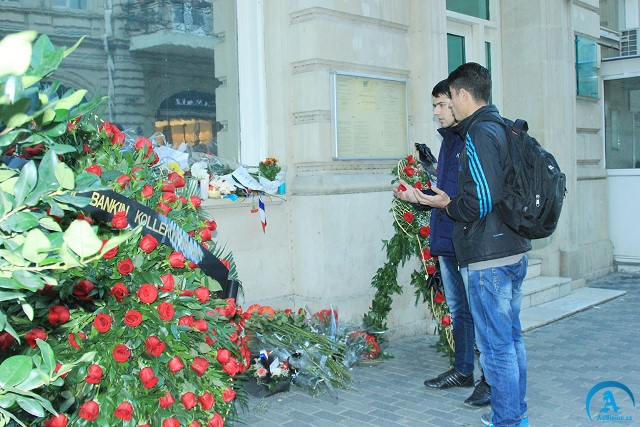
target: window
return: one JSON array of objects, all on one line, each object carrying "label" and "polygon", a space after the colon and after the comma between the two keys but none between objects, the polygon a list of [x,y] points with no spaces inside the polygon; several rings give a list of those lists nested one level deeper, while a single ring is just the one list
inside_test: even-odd
[{"label": "window", "polygon": [[447,34],[447,43],[448,65],[448,72],[450,73],[454,70],[460,65],[466,62],[465,60],[466,56],[465,51],[465,37],[453,34]]},{"label": "window", "polygon": [[447,10],[479,18],[486,20],[490,20],[489,5],[489,0],[446,0],[446,6]]},{"label": "window", "polygon": [[596,40],[591,39],[579,36],[575,36],[576,63],[577,95],[593,98],[598,98],[598,79],[597,56],[597,44]]},{"label": "window", "polygon": [[634,77],[625,79],[609,80],[604,80],[605,126],[605,156],[607,169],[621,169],[640,168],[640,77]]},{"label": "window", "polygon": [[52,6],[57,7],[63,7],[77,9],[86,9],[87,7],[87,0],[52,0]]}]

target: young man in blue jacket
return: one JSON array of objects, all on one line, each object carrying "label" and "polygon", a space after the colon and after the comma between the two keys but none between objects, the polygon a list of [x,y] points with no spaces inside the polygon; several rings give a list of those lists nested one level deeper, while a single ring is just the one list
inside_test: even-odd
[{"label": "young man in blue jacket", "polygon": [[477,344],[481,353],[480,361],[491,390],[491,414],[483,415],[482,420],[486,425],[504,427],[528,426],[526,395],[526,356],[519,317],[522,298],[522,285],[527,269],[527,253],[531,248],[530,241],[511,230],[500,218],[493,208],[502,201],[506,166],[508,161],[508,140],[504,126],[491,120],[491,116],[501,119],[496,107],[488,104],[491,88],[491,76],[487,69],[476,63],[466,63],[454,70],[447,79],[451,95],[451,105],[454,116],[459,122],[457,129],[465,141],[465,149],[460,159],[457,194],[452,198],[443,190],[434,188],[436,195],[430,196],[408,187],[419,203],[443,209],[455,220],[453,241],[458,262],[462,268],[475,327]]},{"label": "young man in blue jacket", "polygon": [[[424,382],[425,386],[434,388],[467,387],[473,385],[474,358],[474,326],[463,279],[459,270],[452,239],[454,222],[444,209],[432,208],[430,224],[430,253],[438,258],[446,301],[451,314],[454,344],[454,365],[452,369],[434,378]],[[459,156],[464,149],[464,142],[455,130],[456,121],[451,110],[451,102],[447,80],[442,80],[432,90],[433,113],[441,126],[438,131],[442,137],[437,166],[437,185],[448,194],[455,195],[457,191]],[[483,377],[477,382],[473,393],[465,400],[465,404],[475,407],[488,405],[490,400],[490,388]]]}]

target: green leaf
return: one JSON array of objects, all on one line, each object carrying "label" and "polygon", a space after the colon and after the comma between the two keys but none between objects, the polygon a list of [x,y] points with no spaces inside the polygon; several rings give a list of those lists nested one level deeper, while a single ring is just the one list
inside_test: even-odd
[{"label": "green leaf", "polygon": [[62,229],[60,225],[53,218],[46,216],[41,218],[40,218],[38,222],[43,227],[49,230],[58,232],[62,232]]},{"label": "green leaf", "polygon": [[99,252],[102,246],[102,240],[98,237],[89,223],[83,220],[74,220],[70,225],[63,235],[64,242],[69,246],[69,248],[81,257],[88,257]]},{"label": "green leaf", "polygon": [[84,353],[82,357],[76,362],[79,363],[84,363],[88,362],[93,361],[96,355],[96,353],[95,351],[91,351],[91,352]]},{"label": "green leaf", "polygon": [[18,254],[12,251],[4,249],[0,249],[0,257],[6,260],[14,266],[25,267],[29,265],[30,263]]},{"label": "green leaf", "polygon": [[27,233],[25,242],[23,243],[22,256],[28,260],[37,264],[38,263],[47,257],[47,253],[52,249],[48,238],[39,228],[33,228]]},{"label": "green leaf", "polygon": [[23,298],[27,295],[22,293],[16,292],[10,292],[0,291],[0,302],[5,301],[16,299]]},{"label": "green leaf", "polygon": [[73,171],[64,163],[59,163],[54,166],[54,173],[59,184],[61,188],[68,189],[73,189],[75,185],[75,180]]},{"label": "green leaf", "polygon": [[31,62],[32,50],[32,44],[37,36],[37,31],[24,31],[14,34],[10,34],[0,41],[0,58],[10,58],[10,60],[5,60],[0,62],[0,77],[11,75],[21,75],[26,72]]},{"label": "green leaf", "polygon": [[45,154],[38,167],[38,182],[35,189],[25,200],[25,204],[29,206],[35,206],[40,200],[43,195],[48,192],[54,191],[58,189],[58,183],[55,176],[54,167],[59,161],[55,152],[56,151],[50,149]]},{"label": "green leaf", "polygon": [[32,291],[36,291],[43,288],[42,278],[38,275],[29,271],[23,270],[19,270],[12,273],[12,277],[24,288],[28,289]]},{"label": "green leaf", "polygon": [[29,212],[19,212],[9,217],[9,218],[0,224],[0,228],[8,232],[24,232],[38,226],[38,222],[37,217],[33,214]]},{"label": "green leaf", "polygon": [[21,205],[29,192],[34,189],[37,183],[37,171],[36,166],[34,161],[30,161],[25,164],[21,170],[19,177],[15,185],[14,192],[15,202],[17,206]]},{"label": "green leaf", "polygon": [[14,189],[16,184],[18,180],[18,177],[13,177],[0,183],[0,190],[1,190],[10,194],[13,194]]},{"label": "green leaf", "polygon": [[0,366],[0,387],[6,388],[7,387],[12,387],[23,381],[28,377],[33,365],[30,357],[23,355],[17,355],[7,358]]},{"label": "green leaf", "polygon": [[26,379],[15,387],[23,391],[29,391],[42,386],[47,382],[44,377],[43,372],[35,369],[32,369],[27,379]]},{"label": "green leaf", "polygon": [[26,397],[20,397],[16,398],[16,403],[23,409],[30,414],[39,417],[44,417],[45,413],[44,409],[41,403],[37,400],[32,398]]},{"label": "green leaf", "polygon": [[91,199],[87,197],[81,196],[77,196],[70,194],[64,194],[58,195],[53,197],[53,199],[60,203],[67,205],[73,205],[80,208],[87,206],[90,203]]},{"label": "green leaf", "polygon": [[45,370],[49,375],[49,376],[53,375],[56,364],[55,356],[53,351],[49,344],[42,340],[35,340],[40,350],[42,357],[44,365]]},{"label": "green leaf", "polygon": [[65,97],[54,103],[52,103],[54,108],[58,110],[63,109],[68,110],[76,106],[82,102],[84,97],[88,90],[77,90],[77,91]]},{"label": "green leaf", "polygon": [[6,409],[12,407],[15,402],[16,398],[18,395],[12,393],[8,393],[6,394],[0,394],[0,407]]},{"label": "green leaf", "polygon": [[74,267],[81,266],[82,264],[76,255],[72,252],[67,244],[63,242],[60,246],[59,251],[60,260],[68,267]]},{"label": "green leaf", "polygon": [[[69,153],[78,152],[77,151],[73,146],[65,144],[54,143],[50,145],[50,148],[54,149],[57,154],[65,154]],[[66,131],[66,123],[62,123],[60,124],[64,126],[64,130]]]},{"label": "green leaf", "polygon": [[[67,124],[66,122],[62,122],[57,124],[53,126],[44,131],[45,135],[51,138],[55,138],[61,136],[66,132]],[[56,149],[57,154],[65,154],[63,153],[68,152],[77,151],[73,147],[69,146],[65,146],[60,144],[56,144],[57,147],[65,147],[65,152],[62,152]],[[54,147],[49,147],[52,148]]]}]

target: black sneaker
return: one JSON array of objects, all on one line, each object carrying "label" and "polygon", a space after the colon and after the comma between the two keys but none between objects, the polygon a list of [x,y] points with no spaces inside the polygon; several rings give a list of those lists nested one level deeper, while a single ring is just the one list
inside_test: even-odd
[{"label": "black sneaker", "polygon": [[474,382],[473,378],[473,374],[466,376],[460,373],[454,369],[452,369],[435,378],[424,381],[425,386],[433,388],[438,388],[442,389],[452,387],[472,387]]},{"label": "black sneaker", "polygon": [[490,404],[491,389],[483,376],[476,384],[474,390],[470,396],[464,401],[465,405],[476,408],[486,406]]}]

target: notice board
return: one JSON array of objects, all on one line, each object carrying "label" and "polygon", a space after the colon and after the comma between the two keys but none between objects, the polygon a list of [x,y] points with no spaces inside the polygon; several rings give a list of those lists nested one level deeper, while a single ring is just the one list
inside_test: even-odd
[{"label": "notice board", "polygon": [[333,113],[334,159],[397,159],[407,155],[407,133],[408,125],[406,80],[360,74],[334,72],[332,78],[334,109]]}]

